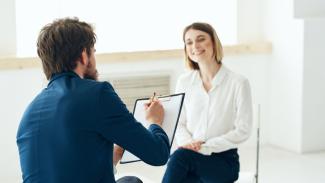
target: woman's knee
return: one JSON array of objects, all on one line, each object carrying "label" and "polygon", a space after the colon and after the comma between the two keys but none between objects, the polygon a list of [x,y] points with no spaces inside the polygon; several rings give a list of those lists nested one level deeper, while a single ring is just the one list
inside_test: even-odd
[{"label": "woman's knee", "polygon": [[180,148],[176,150],[171,156],[169,162],[174,161],[180,161],[185,162],[183,161],[188,162],[195,158],[196,152],[194,152],[194,151],[182,148]]}]

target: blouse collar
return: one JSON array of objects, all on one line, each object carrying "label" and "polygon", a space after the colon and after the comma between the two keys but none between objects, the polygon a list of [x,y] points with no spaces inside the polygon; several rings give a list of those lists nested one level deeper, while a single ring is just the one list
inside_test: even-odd
[{"label": "blouse collar", "polygon": [[[212,88],[213,88],[220,85],[226,76],[229,71],[227,67],[222,64],[219,70],[216,74],[212,80]],[[202,78],[201,80],[200,74],[198,70],[196,70],[192,80],[193,85],[194,84],[201,84],[202,82]]]}]

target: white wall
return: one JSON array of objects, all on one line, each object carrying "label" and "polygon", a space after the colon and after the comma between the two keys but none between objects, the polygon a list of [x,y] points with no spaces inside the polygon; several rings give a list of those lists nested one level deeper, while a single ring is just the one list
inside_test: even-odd
[{"label": "white wall", "polygon": [[[44,86],[46,82],[41,69],[25,69],[27,70],[7,71],[0,71],[0,89],[1,93],[0,98],[0,109],[1,113],[0,118],[0,145],[1,149],[0,164],[0,182],[8,182],[12,183],[16,182],[20,182],[20,170],[19,165],[18,152],[15,141],[17,128],[23,112],[27,105]],[[261,103],[262,106],[267,105],[266,98],[266,80],[267,68],[266,66],[269,61],[269,55],[244,55],[242,56],[231,56],[225,57],[224,62],[227,67],[234,71],[246,76],[249,80],[251,85],[254,103]],[[117,73],[122,74],[149,72],[163,72],[171,74],[171,87],[173,91],[174,89],[177,77],[184,71],[184,63],[182,59],[180,60],[161,60],[138,62],[125,63],[105,64],[106,65],[99,64],[98,69],[100,74],[100,78],[106,78]]]},{"label": "white wall", "polygon": [[267,119],[270,134],[268,136],[269,143],[296,152],[307,152],[325,150],[325,134],[322,132],[325,127],[324,107],[325,103],[325,85],[320,82],[325,80],[325,73],[322,71],[325,66],[323,54],[325,50],[325,37],[324,33],[325,27],[325,2],[321,0],[290,0],[286,1],[278,0],[263,0],[262,14],[265,39],[273,43],[273,53],[271,61],[269,63],[269,94],[269,111]]},{"label": "white wall", "polygon": [[263,35],[263,24],[262,7],[262,2],[264,1],[258,0],[238,0],[237,12],[238,11],[237,17],[238,21],[237,24],[238,24],[237,28],[238,42],[241,43],[245,43],[258,42],[265,41]]},{"label": "white wall", "polygon": [[16,144],[16,134],[18,125],[23,112],[26,106],[41,89],[43,81],[43,77],[40,69],[28,69],[30,70],[7,71],[0,71],[0,89],[1,93],[0,98],[0,112],[1,110],[0,119],[0,146],[1,150],[0,163],[0,182],[6,182],[10,183],[15,182],[21,182],[20,174],[19,170],[20,170],[18,155],[18,152]]},{"label": "white wall", "polygon": [[325,66],[325,61],[324,57],[325,49],[325,15],[323,18],[319,18],[305,19],[304,34],[304,51],[303,88],[303,101],[302,105],[303,111],[302,142],[302,152],[318,151],[324,149],[325,149],[325,136],[324,132],[325,128],[325,83],[324,85],[325,78],[325,74],[324,70]]},{"label": "white wall", "polygon": [[219,6],[207,6],[201,9],[197,8],[196,0],[187,0],[185,9],[183,1],[166,0],[160,1],[138,0],[109,1],[97,0],[93,0],[91,4],[91,9],[88,0],[29,0],[27,1],[21,0],[16,2],[17,20],[17,54],[20,56],[36,56],[36,48],[35,41],[42,26],[50,22],[55,18],[71,16],[77,16],[84,21],[91,22],[95,27],[98,38],[96,45],[97,53],[118,52],[144,50],[151,50],[172,49],[182,47],[181,35],[184,27],[194,21],[207,21],[214,25],[220,35],[220,39],[226,44],[236,44],[236,23],[237,19],[236,4],[237,0],[201,0],[200,3],[207,4],[215,3]]},{"label": "white wall", "polygon": [[285,1],[281,0],[265,0],[263,3],[264,31],[265,39],[273,43],[273,53],[271,61],[268,63],[269,71],[269,90],[268,96],[270,107],[267,121],[270,133],[268,137],[269,143],[287,149],[298,152],[302,151],[301,150],[302,109],[302,80],[303,58],[303,21],[294,19],[293,14],[293,0],[289,0]]},{"label": "white wall", "polygon": [[323,0],[294,0],[294,9],[295,9],[294,13],[295,17],[300,18],[311,18],[324,17],[325,15],[325,1]]},{"label": "white wall", "polygon": [[0,20],[1,24],[0,43],[0,57],[4,57],[15,56],[16,52],[16,34],[15,5],[15,1],[13,0],[1,0],[0,3]]}]

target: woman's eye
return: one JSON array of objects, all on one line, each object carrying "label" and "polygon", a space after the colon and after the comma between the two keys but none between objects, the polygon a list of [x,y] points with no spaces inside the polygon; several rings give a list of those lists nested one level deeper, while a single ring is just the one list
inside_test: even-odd
[{"label": "woman's eye", "polygon": [[186,45],[191,45],[193,43],[191,42],[186,42]]},{"label": "woman's eye", "polygon": [[201,42],[205,40],[205,38],[200,38],[199,37],[198,42]]}]

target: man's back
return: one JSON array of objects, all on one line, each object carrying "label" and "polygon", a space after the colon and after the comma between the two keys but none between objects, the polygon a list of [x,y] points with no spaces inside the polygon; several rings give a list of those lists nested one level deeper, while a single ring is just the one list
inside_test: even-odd
[{"label": "man's back", "polygon": [[115,182],[113,173],[112,152],[114,142],[135,154],[148,163],[155,165],[160,165],[165,163],[169,155],[169,150],[168,139],[165,133],[156,125],[151,125],[149,131],[136,122],[114,91],[109,83],[82,79],[75,73],[71,72],[56,75],[51,80],[47,88],[42,91],[33,101],[27,109],[22,119],[17,135],[17,143],[19,147],[20,158],[24,182],[45,182],[50,183],[58,182],[62,183],[67,182]]}]

